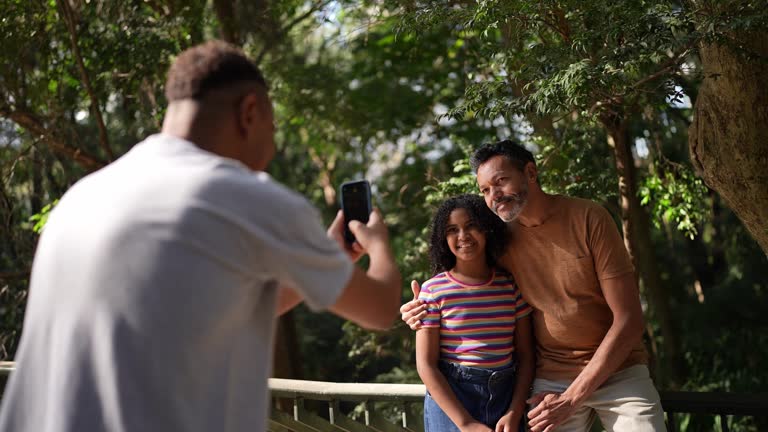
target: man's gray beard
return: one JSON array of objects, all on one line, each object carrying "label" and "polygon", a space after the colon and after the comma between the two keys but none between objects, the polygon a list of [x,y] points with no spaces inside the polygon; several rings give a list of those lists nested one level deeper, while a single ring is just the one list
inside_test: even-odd
[{"label": "man's gray beard", "polygon": [[521,203],[515,202],[512,209],[503,213],[503,214],[496,213],[498,217],[500,217],[504,222],[509,223],[515,221],[519,216],[523,209],[525,202]]},{"label": "man's gray beard", "polygon": [[497,211],[496,207],[499,203],[494,203],[492,210],[501,220],[507,223],[515,221],[517,219],[527,203],[527,197],[528,189],[527,191],[527,184],[520,193],[513,195],[506,195],[502,198],[507,205],[510,209],[501,214]]}]

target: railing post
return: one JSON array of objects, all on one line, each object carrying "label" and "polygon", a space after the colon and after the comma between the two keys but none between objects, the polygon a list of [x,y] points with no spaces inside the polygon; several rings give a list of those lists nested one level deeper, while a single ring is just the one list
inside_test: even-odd
[{"label": "railing post", "polygon": [[300,421],[300,412],[303,408],[303,399],[302,399],[295,397],[293,399],[293,417],[295,421]]},{"label": "railing post", "polygon": [[726,414],[720,414],[719,418],[720,418],[721,427],[721,431],[724,432],[729,432],[728,420]]},{"label": "railing post", "polygon": [[405,402],[406,406],[405,411],[407,413],[409,420],[408,425],[408,429],[414,431],[424,431],[423,416],[416,415],[414,408],[415,402]]},{"label": "railing post", "polygon": [[329,407],[329,421],[330,423],[335,425],[336,423],[336,414],[338,411],[338,401],[333,399],[332,399],[328,401]]},{"label": "railing post", "polygon": [[372,420],[369,406],[371,402],[370,403],[367,399],[366,401],[363,401],[364,419],[365,425],[367,426],[371,426],[371,424]]},{"label": "railing post", "polygon": [[405,402],[400,402],[398,405],[401,415],[401,425],[402,427],[407,429],[408,427],[408,422],[406,409]]},{"label": "railing post", "polygon": [[677,432],[677,427],[675,419],[675,413],[670,411],[671,412],[667,412],[667,420],[669,431],[670,432]]}]

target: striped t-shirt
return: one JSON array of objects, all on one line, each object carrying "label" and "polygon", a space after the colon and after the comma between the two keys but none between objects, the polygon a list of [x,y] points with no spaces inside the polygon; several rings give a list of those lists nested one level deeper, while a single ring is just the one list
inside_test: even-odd
[{"label": "striped t-shirt", "polygon": [[423,320],[423,328],[440,328],[440,358],[447,361],[473,367],[500,369],[508,366],[512,363],[514,348],[514,333],[517,320],[531,313],[531,308],[523,299],[511,275],[497,269],[487,282],[479,284],[468,284],[455,279],[448,271],[438,274],[423,284],[419,298],[425,300],[428,306],[427,315]]}]

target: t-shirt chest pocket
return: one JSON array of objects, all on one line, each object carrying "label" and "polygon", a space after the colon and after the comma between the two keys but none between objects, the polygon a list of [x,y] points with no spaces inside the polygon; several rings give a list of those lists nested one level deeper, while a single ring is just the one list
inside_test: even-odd
[{"label": "t-shirt chest pocket", "polygon": [[567,282],[571,290],[576,291],[592,291],[593,287],[597,284],[597,278],[593,261],[591,254],[585,256],[576,258],[570,257],[562,260],[562,265],[566,272]]}]

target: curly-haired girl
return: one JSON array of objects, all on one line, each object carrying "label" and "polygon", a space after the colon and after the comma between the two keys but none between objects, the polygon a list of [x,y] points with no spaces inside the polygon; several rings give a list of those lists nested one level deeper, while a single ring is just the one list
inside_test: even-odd
[{"label": "curly-haired girl", "polygon": [[417,370],[428,391],[424,403],[425,432],[448,431],[482,431],[511,432],[521,430],[526,397],[533,377],[533,349],[529,314],[531,309],[522,298],[510,274],[495,267],[496,261],[504,251],[507,225],[488,209],[482,198],[476,195],[460,195],[446,200],[436,211],[431,226],[430,255],[434,277],[423,284],[419,297],[428,304],[427,314],[416,336]]}]

